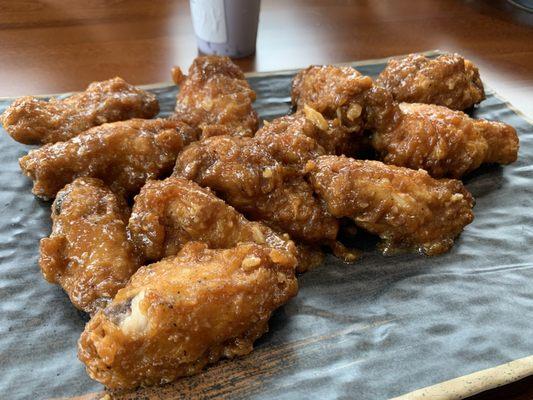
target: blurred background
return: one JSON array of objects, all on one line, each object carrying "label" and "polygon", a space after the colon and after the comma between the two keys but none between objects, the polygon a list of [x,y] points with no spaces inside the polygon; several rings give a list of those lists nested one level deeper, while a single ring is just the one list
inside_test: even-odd
[{"label": "blurred background", "polygon": [[[256,55],[239,60],[238,64],[246,71],[267,71],[302,67],[312,64],[333,63],[383,57],[433,49],[438,49],[458,52],[477,63],[487,84],[514,103],[521,110],[533,118],[533,104],[530,100],[533,84],[533,14],[512,4],[520,1],[410,0],[290,0],[262,0]],[[0,96],[16,96],[25,94],[54,93],[82,89],[91,81],[104,79],[118,75],[135,84],[146,84],[171,80],[169,70],[174,64],[186,68],[198,53],[188,0],[1,0],[0,5]],[[528,0],[519,0],[527,6]]]}]

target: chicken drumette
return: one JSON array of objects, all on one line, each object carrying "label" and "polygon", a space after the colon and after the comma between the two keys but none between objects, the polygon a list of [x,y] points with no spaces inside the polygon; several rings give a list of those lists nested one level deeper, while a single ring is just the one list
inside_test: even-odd
[{"label": "chicken drumette", "polygon": [[186,245],[178,255],[139,269],[125,288],[119,291],[112,303],[104,310],[97,313],[87,325],[80,339],[78,355],[92,378],[111,388],[133,388],[141,385],[164,384],[179,377],[197,373],[205,366],[222,358],[231,358],[252,352],[254,341],[267,331],[269,318],[274,310],[281,306],[297,293],[297,282],[294,272],[294,259],[283,257],[284,252],[257,244],[243,244],[227,250],[209,250],[205,244],[194,242]]},{"label": "chicken drumette", "polygon": [[68,295],[74,306],[91,314],[104,307],[127,282],[140,265],[126,234],[126,226],[128,218],[128,207],[119,199],[100,180],[92,178],[79,178],[59,192],[52,206],[52,214],[53,228],[50,237],[41,239],[39,264],[47,281],[60,284]]},{"label": "chicken drumette", "polygon": [[395,106],[393,116],[375,129],[371,142],[385,163],[417,169],[422,168],[429,172],[434,177],[445,177],[458,178],[478,168],[481,164],[488,163],[510,164],[517,159],[519,141],[515,128],[503,123],[484,120],[476,120],[459,111],[454,111],[442,106],[414,103],[402,103]]},{"label": "chicken drumette", "polygon": [[292,103],[299,110],[304,111],[309,108],[318,112],[328,119],[337,119],[353,133],[361,132],[364,127],[363,103],[366,93],[372,86],[371,78],[363,75],[353,68],[348,66],[341,67],[329,66],[312,66],[299,72],[295,77],[292,84]]},{"label": "chicken drumette", "polygon": [[370,148],[368,136],[364,134],[364,129],[371,129],[383,119],[389,119],[392,112],[393,100],[390,94],[384,89],[374,85],[370,77],[361,75],[358,71],[349,66],[339,67],[328,65],[324,66],[313,66],[299,72],[295,77],[292,84],[292,104],[297,107],[297,115],[303,113],[319,130],[313,136],[324,148],[328,154],[352,156],[357,158],[359,154],[367,152]]},{"label": "chicken drumette", "polygon": [[388,252],[401,248],[418,250],[430,255],[438,254],[448,250],[453,244],[453,240],[473,218],[473,198],[459,180],[444,179],[438,180],[431,177],[424,171],[387,165],[377,161],[349,159],[343,156],[323,156],[308,162],[307,169],[312,185],[330,213],[338,218],[345,217],[351,218],[360,227],[379,236],[383,241],[383,251]]},{"label": "chicken drumette", "polygon": [[126,120],[133,118],[153,118],[159,111],[159,105],[155,95],[137,88],[117,77],[106,81],[91,83],[85,91],[63,99],[40,100],[34,97],[22,97],[13,102],[1,117],[4,128],[17,141],[27,144],[40,144],[64,141],[76,136],[92,127],[111,122]]},{"label": "chicken drumette", "polygon": [[[359,92],[354,93],[352,81],[360,79],[358,75],[352,72],[352,67],[323,67],[334,79],[317,79],[315,69],[303,70],[295,79],[293,86],[293,100],[299,105],[306,104],[311,100],[317,111],[322,111],[326,116],[342,104],[349,109],[357,105],[361,106],[361,123],[367,129],[373,132],[372,144],[385,162],[414,169],[423,168],[435,177],[450,177],[457,178],[477,168],[483,163],[497,163],[506,164],[516,160],[518,148],[518,138],[514,129],[503,123],[472,119],[464,113],[433,104],[397,103],[390,92],[378,85],[372,85]],[[342,118],[343,124],[350,124],[350,119]],[[307,81],[320,83],[303,85]]]},{"label": "chicken drumette", "polygon": [[434,59],[430,59],[420,54],[412,54],[402,58],[391,59],[375,82],[390,91],[397,102],[434,104],[444,106],[454,110],[465,110],[482,101],[485,97],[484,90],[477,67],[457,54],[450,54],[442,55]]},{"label": "chicken drumette", "polygon": [[315,110],[308,107],[303,111],[299,111],[294,114],[281,117],[265,123],[263,127],[257,131],[255,138],[260,142],[268,147],[273,156],[288,164],[304,164],[309,158],[324,154],[338,154],[355,155],[365,148],[366,142],[361,136],[355,136],[337,119],[327,120]]},{"label": "chicken drumette", "polygon": [[132,241],[144,261],[156,261],[169,256],[176,255],[189,241],[202,241],[211,249],[235,247],[238,243],[253,242],[286,252],[288,256],[296,254],[295,244],[286,237],[279,235],[263,224],[249,221],[232,207],[217,197],[208,189],[186,179],[171,177],[161,181],[149,181],[135,198],[135,202],[129,222],[128,229]]},{"label": "chicken drumette", "polygon": [[45,199],[52,199],[58,191],[77,177],[88,176],[102,179],[115,193],[128,198],[138,192],[148,179],[155,179],[171,172],[178,153],[189,143],[197,139],[195,131],[182,121],[158,119],[152,120],[133,119],[131,120],[106,124],[93,128],[67,141],[50,144],[31,151],[19,160],[22,171],[34,181],[33,194]]},{"label": "chicken drumette", "polygon": [[272,156],[267,147],[253,138],[242,138],[226,136],[216,136],[193,143],[184,150],[177,159],[174,175],[195,181],[202,186],[211,188],[215,193],[250,219],[261,221],[277,231],[288,232],[292,238],[308,243],[320,243],[335,239],[338,227],[338,221],[329,215],[314,196],[312,189],[302,175],[300,170],[279,161]]},{"label": "chicken drumette", "polygon": [[201,137],[207,137],[219,135],[253,136],[258,127],[258,117],[251,104],[255,99],[255,92],[251,89],[242,72],[228,57],[212,56],[202,56],[196,58],[189,69],[189,75],[185,77],[179,68],[174,68],[172,72],[173,80],[180,88],[177,98],[175,113],[172,118],[177,118],[198,129]]}]

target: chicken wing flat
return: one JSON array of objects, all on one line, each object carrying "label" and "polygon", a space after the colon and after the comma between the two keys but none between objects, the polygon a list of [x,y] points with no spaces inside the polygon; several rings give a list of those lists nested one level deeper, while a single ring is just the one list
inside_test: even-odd
[{"label": "chicken wing flat", "polygon": [[121,78],[117,77],[106,81],[91,83],[85,91],[63,99],[40,100],[34,97],[23,97],[16,100],[2,115],[2,123],[7,132],[17,141],[27,144],[40,144],[64,141],[76,136],[92,127],[111,122],[126,120],[133,118],[151,118],[159,113],[159,105],[155,95],[137,88],[129,84]]},{"label": "chicken wing flat", "polygon": [[[301,71],[295,76],[292,86],[292,103],[318,126],[325,130],[326,124],[333,122],[335,126],[342,125],[350,132],[359,134],[351,137],[352,142],[365,137],[361,135],[362,129],[374,129],[394,120],[396,103],[391,93],[379,85],[375,85],[370,77],[361,75],[358,71],[349,66],[325,65],[327,66],[314,66]],[[330,151],[325,144],[319,142],[327,149],[328,153],[340,155],[338,151]],[[348,141],[348,136],[340,141]],[[336,137],[331,139],[336,141],[340,139]]]},{"label": "chicken wing flat", "polygon": [[279,235],[263,224],[249,221],[232,207],[217,197],[208,189],[186,179],[171,177],[161,181],[148,181],[135,198],[135,202],[128,226],[129,235],[144,261],[152,261],[175,255],[190,241],[200,241],[206,243],[209,248],[231,248],[240,243],[251,242],[266,245],[292,255],[296,255],[296,248],[292,241]]},{"label": "chicken wing flat", "polygon": [[79,178],[59,192],[52,207],[53,228],[50,237],[41,239],[39,263],[44,276],[47,281],[60,284],[68,295],[73,305],[79,309],[91,314],[104,307],[127,282],[140,265],[132,246],[128,241],[126,235],[126,227],[128,216],[128,207],[119,199],[100,180],[92,178]]},{"label": "chicken wing flat", "polygon": [[299,72],[293,80],[291,96],[293,105],[299,110],[305,110],[307,106],[321,114],[328,119],[337,118],[351,132],[359,132],[363,130],[364,124],[364,99],[366,92],[373,86],[371,77],[361,75],[358,71],[349,66],[338,67],[327,65],[325,66],[312,66]]},{"label": "chicken wing flat", "polygon": [[106,124],[93,128],[67,141],[50,144],[31,151],[19,160],[22,171],[34,181],[33,193],[44,199],[52,199],[58,191],[77,177],[88,176],[102,179],[115,193],[125,197],[131,196],[138,192],[148,179],[155,179],[170,173],[180,150],[186,145],[197,138],[194,130],[181,121],[159,119],[151,120],[133,119],[131,120]]},{"label": "chicken wing flat", "polygon": [[228,57],[214,56],[200,56],[195,59],[190,67],[188,76],[184,76],[180,69],[175,67],[172,72],[173,80],[180,88],[177,98],[174,118],[182,120],[188,124],[199,129],[203,138],[218,135],[252,136],[258,128],[258,117],[252,106],[256,93],[251,89],[242,72]]},{"label": "chicken wing flat", "polygon": [[272,157],[286,166],[290,166],[298,170],[302,169],[308,160],[326,154],[326,150],[318,142],[316,136],[321,135],[322,131],[307,119],[302,112],[277,118],[270,122],[265,121],[264,126],[258,130],[254,138],[257,143],[265,147],[272,156]]},{"label": "chicken wing flat", "polygon": [[453,240],[473,218],[473,198],[460,181],[448,179],[437,180],[430,177],[426,171],[390,166],[377,161],[349,159],[345,157],[323,156],[308,163],[307,169],[310,175],[310,179],[318,195],[324,202],[331,214],[337,217],[347,217],[353,219],[356,225],[378,235],[383,241],[384,252],[405,248],[421,251],[429,255],[439,254],[448,250],[453,244]]},{"label": "chicken wing flat", "polygon": [[352,133],[336,118],[332,120],[327,120],[318,111],[306,106],[303,111],[299,111],[291,115],[284,116],[265,123],[263,127],[257,131],[255,138],[268,147],[275,157],[281,159],[283,163],[304,165],[307,160],[323,154],[348,155],[355,155],[364,149],[364,141],[361,136]]},{"label": "chicken wing flat", "polygon": [[174,176],[182,177],[196,182],[201,186],[210,188],[220,197],[252,220],[263,222],[275,230],[288,233],[294,239],[309,243],[314,243],[335,239],[338,228],[338,221],[329,215],[314,196],[312,188],[298,171],[281,163],[272,156],[266,147],[252,138],[243,138],[227,136],[218,136],[202,140],[191,144],[181,153],[176,162]]},{"label": "chicken wing flat", "polygon": [[402,103],[397,107],[395,119],[388,125],[383,126],[374,133],[372,143],[385,163],[417,169],[421,168],[426,170],[434,177],[444,177],[459,178],[465,174],[474,170],[484,163],[510,164],[517,159],[519,143],[517,134],[514,128],[503,123],[483,120],[475,120],[460,111],[454,111],[442,106],[423,104]]},{"label": "chicken wing flat", "polygon": [[377,79],[377,84],[382,86],[391,92],[395,100],[399,102],[435,104],[447,107],[456,110],[465,110],[482,101],[485,97],[483,85],[479,75],[478,68],[469,61],[457,54],[442,55],[434,59],[430,59],[420,54],[412,54],[402,58],[391,59]]},{"label": "chicken wing flat", "polygon": [[205,244],[190,243],[176,256],[139,269],[125,288],[119,291],[112,303],[103,311],[98,312],[86,326],[78,345],[78,355],[92,378],[111,388],[129,388],[170,382],[179,377],[195,374],[207,365],[223,358],[230,358],[247,354],[253,350],[253,342],[267,331],[269,319],[273,311],[297,294],[297,281],[294,274],[294,265],[291,259],[279,259],[275,250],[256,244],[245,244],[226,250],[209,250]]}]

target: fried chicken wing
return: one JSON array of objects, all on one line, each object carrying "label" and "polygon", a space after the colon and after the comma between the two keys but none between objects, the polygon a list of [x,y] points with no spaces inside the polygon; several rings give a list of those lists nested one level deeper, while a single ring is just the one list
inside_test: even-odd
[{"label": "fried chicken wing", "polygon": [[129,214],[127,205],[115,196],[100,180],[92,178],[78,178],[59,192],[52,207],[53,228],[50,237],[41,239],[39,264],[46,280],[61,285],[75,307],[91,314],[104,307],[127,282],[140,265],[132,246],[128,241],[126,235],[126,226]]},{"label": "fried chicken wing", "polygon": [[219,135],[252,136],[258,128],[258,118],[252,104],[255,99],[255,92],[251,89],[242,72],[228,57],[214,56],[200,56],[195,59],[190,67],[188,76],[184,76],[180,69],[175,67],[172,72],[173,80],[180,88],[177,98],[175,113],[173,117],[184,121],[188,124],[199,129],[202,137],[207,137]]},{"label": "fried chicken wing", "polygon": [[372,143],[385,163],[417,169],[421,168],[426,170],[434,177],[447,177],[458,178],[476,169],[483,163],[491,163],[508,164],[514,162],[517,158],[519,142],[515,129],[504,123],[473,119],[461,112],[434,105],[401,103],[396,109],[396,116],[392,122],[377,129],[372,138]]},{"label": "fried chicken wing", "polygon": [[266,245],[292,255],[296,254],[295,244],[286,237],[279,235],[263,224],[249,221],[232,207],[217,197],[208,189],[186,179],[171,177],[161,181],[148,181],[135,198],[135,202],[128,225],[130,236],[144,261],[152,261],[177,254],[186,243],[193,241],[205,242],[209,248],[231,248],[240,243],[251,242]]},{"label": "fried chicken wing", "polygon": [[394,101],[391,94],[381,88],[375,86],[370,77],[361,75],[358,71],[349,66],[340,67],[331,65],[324,66],[313,66],[299,72],[293,80],[292,89],[292,99],[293,105],[297,106],[298,113],[302,113],[322,132],[312,135],[325,149],[328,154],[351,156],[357,158],[364,156],[371,150],[368,135],[364,134],[364,129],[370,129],[382,120],[390,118],[391,110]]},{"label": "fried chicken wing", "polygon": [[258,130],[254,138],[256,142],[265,147],[272,156],[272,157],[286,166],[291,166],[298,170],[302,168],[308,160],[326,154],[325,150],[313,136],[318,134],[319,129],[305,118],[304,114],[298,113],[277,118],[270,122],[265,121],[264,126]]},{"label": "fried chicken wing", "polygon": [[284,116],[265,123],[263,127],[258,130],[255,137],[258,141],[269,147],[271,153],[285,163],[292,164],[304,165],[307,160],[325,154],[334,154],[339,155],[344,154],[349,156],[357,154],[365,148],[365,140],[360,136],[355,137],[338,119],[326,120],[318,111],[306,106],[304,111],[299,111],[291,115]]},{"label": "fried chicken wing", "polygon": [[34,181],[33,194],[45,199],[53,198],[58,191],[77,177],[88,176],[102,179],[117,194],[128,197],[137,193],[147,180],[161,177],[171,172],[178,153],[189,143],[197,138],[194,130],[181,121],[159,119],[151,120],[133,119],[131,120],[106,124],[93,128],[65,142],[49,144],[30,152],[19,160],[22,171]]},{"label": "fried chicken wing", "polygon": [[442,55],[434,59],[430,59],[420,54],[412,54],[402,58],[391,59],[377,79],[377,84],[382,86],[391,92],[395,100],[399,102],[435,104],[447,107],[454,110],[465,110],[482,101],[485,97],[483,85],[480,78],[478,68],[469,61],[457,54],[450,54]]},{"label": "fried chicken wing", "polygon": [[[518,138],[513,127],[497,122],[477,121],[469,118],[466,114],[436,105],[396,103],[392,95],[401,96],[365,79],[351,67],[324,66],[308,68],[297,75],[293,83],[293,103],[311,113],[323,113],[325,117],[333,117],[333,113],[340,107],[345,110],[337,120],[350,127],[351,122],[349,116],[351,107],[357,107],[358,124],[374,132],[372,143],[385,162],[401,166],[426,169],[433,177],[449,177],[458,178],[477,168],[483,163],[497,163],[506,164],[516,160],[518,148]],[[427,98],[418,97],[421,101],[447,104],[461,109],[483,100],[483,88],[476,68],[459,56],[441,56],[435,60],[430,60],[420,56],[414,56],[401,60],[391,61],[387,70],[381,76],[381,83],[394,86],[392,77],[390,85],[383,81],[398,70],[404,69],[404,74],[399,75],[407,88],[413,88],[414,93],[425,93]],[[330,154],[338,154],[343,152],[326,151]],[[427,84],[426,91],[419,88]],[[357,142],[357,138],[353,137],[352,142]]]},{"label": "fried chicken wing", "polygon": [[[363,129],[374,129],[387,123],[390,124],[394,117],[396,103],[391,93],[379,85],[375,85],[370,77],[361,75],[358,71],[349,66],[342,67],[331,65],[325,66],[313,66],[301,71],[295,76],[292,86],[292,103],[297,107],[298,111],[304,111],[309,120],[320,121],[314,124],[321,127],[323,131],[328,123],[334,122],[335,126],[342,125],[350,132],[359,132],[359,134],[350,136],[353,142],[365,137],[360,134]],[[328,150],[327,153],[340,155],[338,151],[332,151]],[[340,142],[348,141],[348,136]],[[326,145],[321,142],[323,146],[327,149]]]},{"label": "fried chicken wing", "polygon": [[190,243],[176,256],[139,269],[125,288],[119,291],[112,303],[103,311],[98,312],[86,326],[78,345],[78,355],[92,378],[111,388],[129,388],[170,382],[179,377],[198,373],[202,368],[223,358],[231,358],[252,352],[254,341],[267,331],[269,319],[273,311],[297,294],[297,284],[292,260],[279,258],[276,250],[256,244],[244,244],[227,250],[209,250],[205,244]]},{"label": "fried chicken wing", "polygon": [[426,171],[390,166],[377,161],[361,160],[332,156],[323,156],[308,163],[307,169],[312,184],[331,214],[337,217],[347,217],[353,219],[356,225],[378,235],[383,241],[384,252],[402,248],[418,250],[430,255],[438,254],[447,251],[453,244],[453,240],[473,218],[473,198],[460,181],[447,179],[437,180],[429,176]]},{"label": "fried chicken wing", "polygon": [[266,147],[252,138],[242,138],[226,136],[216,136],[196,142],[187,147],[177,159],[174,175],[195,181],[202,186],[211,188],[218,195],[250,219],[261,221],[277,231],[286,232],[293,238],[308,243],[313,243],[335,239],[339,223],[325,211],[313,194],[312,188],[304,179],[300,172],[279,162],[271,155]]},{"label": "fried chicken wing", "polygon": [[338,67],[329,65],[323,66],[312,66],[299,72],[295,77],[292,84],[292,103],[300,110],[305,111],[306,106],[318,112],[328,119],[337,119],[352,132],[362,132],[364,125],[364,98],[366,93],[372,86],[372,81],[370,77],[361,75],[357,70],[349,66]]},{"label": "fried chicken wing", "polygon": [[91,83],[84,92],[78,93],[64,99],[53,98],[49,101],[40,100],[34,97],[23,97],[16,100],[2,115],[2,123],[7,132],[17,141],[27,144],[36,144],[53,143],[70,139],[92,127],[111,122],[126,120],[133,118],[151,118],[159,113],[159,105],[155,95],[135,87],[129,84],[121,78],[117,77],[106,81]]}]

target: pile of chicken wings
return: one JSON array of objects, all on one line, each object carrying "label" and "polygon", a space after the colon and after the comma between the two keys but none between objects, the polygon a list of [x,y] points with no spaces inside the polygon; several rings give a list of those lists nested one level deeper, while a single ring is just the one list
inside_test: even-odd
[{"label": "pile of chicken wings", "polygon": [[20,143],[42,145],[20,159],[20,168],[33,182],[34,195],[52,201],[52,234],[40,242],[40,267],[46,280],[61,285],[75,307],[92,315],[79,341],[78,354],[90,376],[110,388],[123,389],[166,383],[197,372],[218,360],[250,353],[255,340],[267,331],[270,314],[298,293],[297,275],[320,263],[326,251],[353,263],[361,253],[342,244],[340,236],[360,231],[379,236],[382,252],[414,251],[430,256],[449,251],[462,229],[473,220],[474,199],[459,179],[485,163],[509,164],[517,159],[518,139],[515,129],[505,123],[473,119],[463,112],[485,99],[477,67],[458,55],[443,55],[432,60],[418,54],[391,60],[376,81],[348,66],[312,66],[296,74],[292,86],[293,113],[261,124],[252,106],[256,96],[239,68],[226,57],[204,56],[195,59],[186,75],[177,67],[171,73],[180,90],[173,116],[153,119],[160,111],[156,97],[117,78],[92,84],[83,92],[64,99],[41,100],[31,97],[18,98],[1,116],[6,131]]}]

